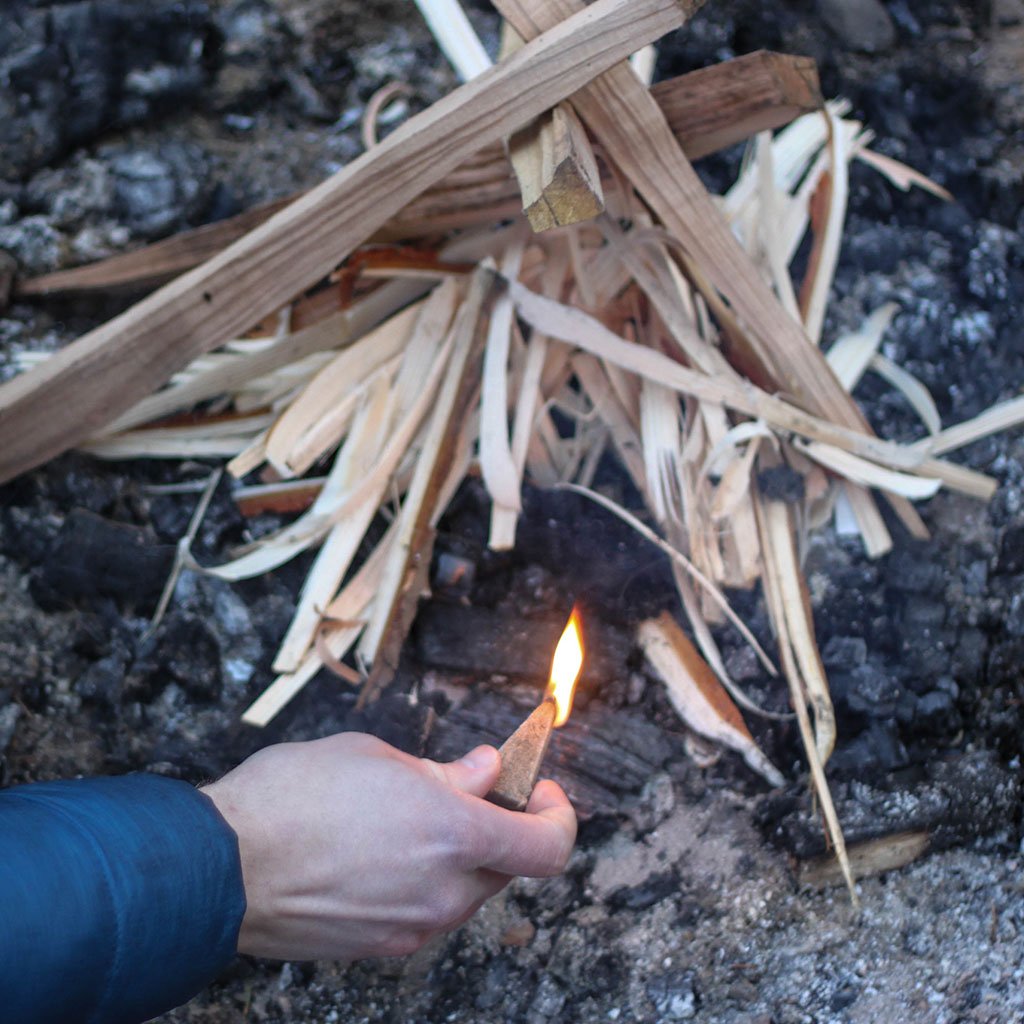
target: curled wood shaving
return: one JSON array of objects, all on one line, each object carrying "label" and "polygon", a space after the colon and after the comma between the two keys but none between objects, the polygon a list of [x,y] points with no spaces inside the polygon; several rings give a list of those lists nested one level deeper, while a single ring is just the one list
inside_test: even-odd
[{"label": "curled wood shaving", "polygon": [[405,82],[391,82],[377,90],[368,102],[363,115],[361,130],[363,144],[365,149],[369,150],[378,144],[378,121],[381,114],[386,107],[395,100],[413,94],[410,88]]},{"label": "curled wood shaving", "polygon": [[774,786],[782,786],[786,780],[756,744],[739,712],[714,674],[672,617],[666,611],[656,619],[647,620],[638,627],[638,641],[647,659],[665,684],[670,701],[682,719],[695,731],[740,753],[748,764]]}]

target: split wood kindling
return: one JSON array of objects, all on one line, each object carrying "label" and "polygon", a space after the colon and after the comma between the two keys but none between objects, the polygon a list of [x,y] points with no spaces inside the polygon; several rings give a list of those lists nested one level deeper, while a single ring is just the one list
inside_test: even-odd
[{"label": "split wood kindling", "polygon": [[[756,133],[780,127],[822,104],[812,59],[759,51],[655,85],[651,90],[685,153],[692,161],[748,139]],[[21,298],[153,287],[211,258],[297,199],[297,195],[263,204],[227,220],[193,229],[127,254],[114,256],[96,263],[13,282],[14,293]],[[502,145],[483,148],[450,176],[424,191],[377,232],[375,238],[382,242],[492,223],[513,215],[521,200]],[[605,176],[601,186],[611,183]]]},{"label": "split wood kindling", "polygon": [[175,280],[118,317],[70,345],[39,368],[0,386],[0,429],[7,440],[0,455],[0,481],[10,478],[95,433],[198,356],[280,307],[324,275],[428,185],[437,182],[485,144],[503,137],[580,87],[594,75],[683,23],[688,8],[677,0],[600,0],[416,117],[374,149],[278,213],[207,263]]},{"label": "split wood kindling", "polygon": [[[455,0],[419,0],[437,29],[467,83],[320,186],[301,196],[103,263],[15,284],[20,296],[151,283],[188,271],[50,359],[27,355],[25,374],[0,387],[0,480],[8,478],[73,445],[106,457],[223,456],[235,478],[262,472],[234,493],[243,513],[295,511],[295,519],[216,566],[198,567],[182,544],[179,562],[230,581],[268,572],[311,548],[318,551],[274,663],[277,679],[243,714],[248,724],[264,726],[325,666],[372,700],[391,679],[428,578],[437,524],[467,474],[478,472],[492,501],[489,545],[500,550],[515,545],[523,482],[565,489],[616,514],[669,559],[694,641],[667,614],[640,624],[637,641],[687,727],[735,749],[773,785],[782,778],[751,737],[739,710],[771,718],[796,717],[828,835],[848,886],[854,880],[824,773],[837,731],[800,560],[811,529],[848,510],[871,555],[893,543],[872,492],[882,493],[912,535],[926,533],[912,503],[945,487],[985,499],[996,482],[944,457],[965,443],[1024,422],[1024,401],[1014,398],[966,424],[943,429],[928,389],[879,351],[899,311],[884,305],[826,351],[819,345],[845,217],[845,174],[850,161],[860,158],[902,187],[934,184],[869,149],[870,135],[841,104],[823,104],[811,61],[757,53],[648,88],[626,58],[682,21],[693,5],[654,0],[495,0],[512,32],[529,41],[490,68]],[[864,373],[875,373],[906,397],[927,435],[910,445],[875,437],[850,393]],[[769,676],[784,675],[793,714],[759,705],[730,678],[713,626],[736,629]],[[689,160],[747,138],[750,154],[734,187],[718,200],[706,193]],[[760,584],[771,622],[778,665],[729,605],[723,590]],[[611,452],[647,506],[646,522],[591,485]],[[786,500],[760,482],[780,472],[798,483]],[[802,281],[792,279],[793,257],[809,237],[812,255]]]}]

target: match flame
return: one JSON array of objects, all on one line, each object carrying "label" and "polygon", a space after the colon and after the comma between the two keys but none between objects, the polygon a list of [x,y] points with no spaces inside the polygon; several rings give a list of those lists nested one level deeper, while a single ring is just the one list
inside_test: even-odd
[{"label": "match flame", "polygon": [[559,727],[567,721],[571,710],[575,686],[581,671],[584,656],[579,616],[575,607],[555,650],[547,693],[554,701],[556,706],[554,726]]}]

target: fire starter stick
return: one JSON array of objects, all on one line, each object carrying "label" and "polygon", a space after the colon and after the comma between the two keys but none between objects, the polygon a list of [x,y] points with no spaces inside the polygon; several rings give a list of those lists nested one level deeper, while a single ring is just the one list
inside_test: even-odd
[{"label": "fire starter stick", "polygon": [[556,713],[556,705],[553,698],[547,696],[509,737],[500,748],[501,770],[494,786],[487,796],[488,800],[509,810],[524,811],[534,787],[552,734]]},{"label": "fire starter stick", "polygon": [[584,658],[581,625],[575,607],[555,649],[547,691],[543,700],[500,748],[502,764],[498,779],[486,799],[506,809],[524,811],[529,801],[554,728],[565,723],[570,713],[574,689],[581,671]]}]

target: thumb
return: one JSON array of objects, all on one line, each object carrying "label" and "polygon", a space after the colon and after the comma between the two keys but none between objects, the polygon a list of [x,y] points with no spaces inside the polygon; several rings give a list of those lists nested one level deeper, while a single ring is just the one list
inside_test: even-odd
[{"label": "thumb", "polygon": [[475,796],[484,797],[494,785],[500,770],[500,756],[494,746],[482,745],[471,751],[458,760],[447,764],[428,762],[438,777],[454,789]]}]

